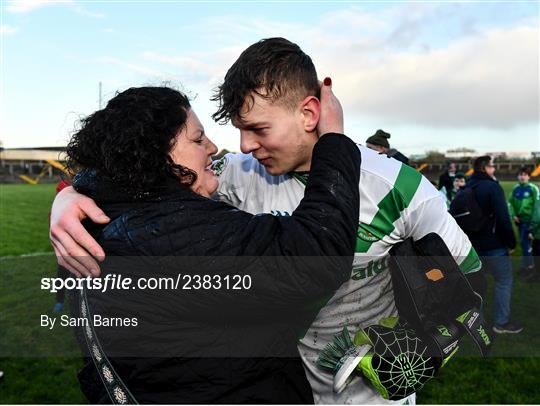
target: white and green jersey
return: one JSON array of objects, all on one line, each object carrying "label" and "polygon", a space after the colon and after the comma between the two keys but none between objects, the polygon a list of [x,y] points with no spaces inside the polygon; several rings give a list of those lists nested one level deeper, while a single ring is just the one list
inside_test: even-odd
[{"label": "white and green jersey", "polygon": [[[368,384],[357,376],[340,395],[333,392],[333,376],[317,367],[315,363],[322,349],[346,326],[352,335],[360,329],[379,322],[381,318],[397,315],[389,270],[389,251],[392,246],[410,237],[419,239],[431,232],[439,233],[465,274],[476,271],[481,267],[480,261],[467,237],[448,213],[444,199],[426,178],[412,168],[360,145],[362,157],[360,181],[360,204],[356,251],[350,279],[341,286],[321,310],[298,346],[316,403],[340,404],[393,403],[385,400]],[[297,174],[289,174],[278,176],[269,175],[261,164],[249,154],[229,154],[215,164],[215,170],[221,182],[217,191],[218,198],[250,213],[271,213],[275,215],[291,215],[304,195],[306,178]]]}]

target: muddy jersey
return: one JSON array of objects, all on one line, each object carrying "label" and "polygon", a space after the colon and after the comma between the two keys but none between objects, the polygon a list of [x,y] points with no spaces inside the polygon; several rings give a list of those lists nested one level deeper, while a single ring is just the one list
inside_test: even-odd
[{"label": "muddy jersey", "polygon": [[[480,261],[467,237],[448,213],[445,201],[433,185],[416,170],[393,159],[359,145],[362,156],[360,182],[360,202],[356,249],[350,279],[342,285],[320,311],[298,346],[316,403],[340,404],[395,403],[383,399],[370,384],[357,377],[339,395],[333,392],[333,375],[315,366],[318,356],[327,343],[346,326],[352,335],[360,329],[376,323],[382,318],[397,315],[389,269],[389,252],[392,246],[410,237],[419,239],[431,232],[439,233],[464,273],[478,271],[481,266]],[[214,164],[214,169],[220,180],[220,184],[216,194],[219,199],[251,213],[271,213],[277,216],[290,216],[303,197],[308,174],[293,173],[277,176],[269,175],[261,164],[249,154],[228,154]]]}]

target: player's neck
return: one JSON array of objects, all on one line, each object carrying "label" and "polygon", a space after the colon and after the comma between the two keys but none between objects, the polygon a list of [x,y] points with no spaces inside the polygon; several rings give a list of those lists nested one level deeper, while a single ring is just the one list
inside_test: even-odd
[{"label": "player's neck", "polygon": [[311,163],[311,155],[309,161],[306,162],[300,165],[293,170],[293,172],[305,173],[310,171]]},{"label": "player's neck", "polygon": [[319,138],[316,132],[308,133],[308,140],[305,145],[307,152],[303,160],[299,163],[297,167],[293,169],[293,172],[301,172],[305,173],[310,171],[313,151],[315,144],[318,142]]}]

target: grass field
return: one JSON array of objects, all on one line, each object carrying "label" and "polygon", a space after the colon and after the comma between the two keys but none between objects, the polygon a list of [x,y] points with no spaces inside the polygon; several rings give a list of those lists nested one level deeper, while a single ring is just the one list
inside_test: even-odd
[{"label": "grass field", "polygon": [[39,327],[39,314],[52,314],[52,307],[55,301],[54,295],[39,289],[40,277],[55,276],[56,262],[48,238],[48,215],[55,192],[55,185],[39,185],[0,185],[0,278],[0,370],[4,371],[5,376],[0,382],[0,403],[86,403],[86,398],[79,392],[76,372],[82,365],[78,346],[69,331],[64,329],[55,329],[50,332]]},{"label": "grass field", "polygon": [[[0,369],[6,374],[0,382],[0,403],[87,403],[78,388],[76,374],[81,365],[78,348],[70,330],[57,328],[52,331],[39,327],[39,314],[51,314],[55,295],[39,289],[40,277],[55,276],[55,260],[48,241],[48,213],[54,194],[54,185],[0,185]],[[468,343],[460,352],[460,356],[445,367],[438,378],[429,383],[419,395],[417,401],[422,404],[503,403],[540,403],[540,387],[537,380],[540,375],[540,331],[538,320],[540,293],[540,284],[528,284],[517,278],[514,286],[512,316],[526,326],[524,332],[518,335],[498,337],[491,356],[488,360],[480,360]],[[492,310],[489,304],[485,312],[489,318]],[[508,191],[512,183],[504,182],[503,187]],[[487,304],[491,303],[491,294],[487,299]],[[519,248],[514,255],[521,254]]]}]

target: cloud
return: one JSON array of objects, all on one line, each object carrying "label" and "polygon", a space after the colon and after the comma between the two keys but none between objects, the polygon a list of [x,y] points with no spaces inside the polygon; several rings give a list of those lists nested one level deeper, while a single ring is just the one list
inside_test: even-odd
[{"label": "cloud", "polygon": [[413,3],[376,12],[366,12],[354,7],[324,14],[312,24],[290,24],[258,17],[247,19],[243,16],[227,15],[208,17],[201,26],[205,28],[201,34],[233,45],[218,60],[201,53],[184,54],[178,57],[146,53],[146,57],[160,63],[176,65],[185,73],[197,73],[201,76],[211,78],[217,83],[244,48],[254,42],[253,38],[284,36],[299,44],[312,58],[321,77],[333,75],[336,90],[351,113],[359,117],[369,116],[395,124],[453,128],[480,127],[503,130],[538,122],[539,102],[539,34],[537,18],[529,18],[496,28],[481,26],[463,5],[441,5]]},{"label": "cloud", "polygon": [[[480,30],[469,28],[475,23],[467,16],[460,19],[462,10],[458,7],[435,7],[428,5],[411,4],[404,7],[388,10],[382,15],[369,14],[352,9],[336,12],[324,17],[318,25],[307,27],[280,27],[311,55],[321,76],[335,75],[335,88],[350,112],[359,116],[375,116],[389,123],[454,128],[481,127],[496,129],[507,129],[538,122],[539,112],[539,40],[538,19],[519,22],[513,26]],[[450,18],[461,25],[460,32],[437,43],[424,43],[423,25],[434,24]],[[271,24],[255,21],[258,26]],[[336,30],[340,26],[348,28]]]},{"label": "cloud", "polygon": [[19,29],[18,27],[14,27],[10,25],[4,24],[6,25],[0,25],[0,35],[5,36],[12,35],[19,31]]},{"label": "cloud", "polygon": [[344,66],[335,70],[336,78],[336,88],[346,104],[357,114],[378,116],[392,123],[425,125],[433,127],[472,127],[476,126],[500,129],[506,129],[538,121],[539,103],[538,93],[539,85],[539,51],[538,28],[522,26],[513,28],[493,30],[455,43],[445,48],[423,53],[408,52],[388,54],[376,59],[370,59],[368,55],[340,55],[333,66]]},{"label": "cloud", "polygon": [[242,47],[232,47],[210,52],[199,52],[181,55],[176,55],[172,54],[168,55],[151,51],[144,52],[142,56],[145,60],[162,65],[168,65],[173,67],[175,72],[174,76],[181,78],[188,83],[203,83],[207,86],[213,86],[221,81],[227,69],[234,61],[242,51]]},{"label": "cloud", "polygon": [[80,6],[75,4],[72,8],[77,14],[88,17],[95,18],[105,18],[105,14],[97,12],[93,12],[86,9]]},{"label": "cloud", "polygon": [[190,72],[198,72],[203,71],[209,73],[214,73],[216,70],[216,66],[205,63],[198,59],[191,57],[179,56],[175,56],[165,55],[153,52],[144,52],[142,55],[144,59],[162,63],[172,65],[183,68]]},{"label": "cloud", "polygon": [[[393,23],[384,39],[384,45],[391,48],[400,49],[411,47],[418,44],[423,38],[423,34],[427,31],[431,30],[435,27],[445,23],[454,18],[462,18],[461,13],[462,8],[460,4],[410,3],[403,5],[405,6],[390,9],[385,13],[384,19]],[[467,20],[469,25],[473,22],[472,21]]]},{"label": "cloud", "polygon": [[103,57],[98,59],[98,63],[109,64],[119,66],[123,68],[140,74],[150,76],[155,78],[159,78],[164,76],[163,72],[158,70],[153,69],[146,66],[139,65],[121,60],[116,58],[108,57]]}]

